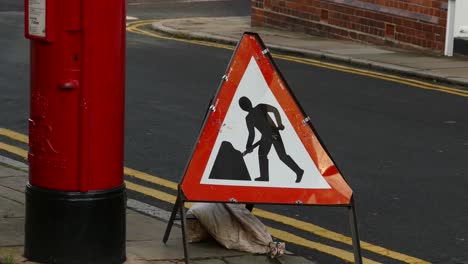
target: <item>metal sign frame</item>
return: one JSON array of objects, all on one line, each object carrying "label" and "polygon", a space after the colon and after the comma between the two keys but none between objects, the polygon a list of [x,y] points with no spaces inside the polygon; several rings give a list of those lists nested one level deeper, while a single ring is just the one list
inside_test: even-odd
[{"label": "metal sign frame", "polygon": [[[211,100],[207,108],[204,120],[200,128],[197,140],[192,149],[190,158],[187,162],[180,181],[178,185],[178,191],[177,198],[175,203],[162,241],[166,243],[168,239],[178,212],[180,216],[183,240],[185,263],[190,263],[190,257],[187,238],[186,237],[186,221],[185,202],[228,203],[246,203],[246,208],[252,212],[254,204],[248,201],[239,201],[235,200],[225,201],[207,201],[188,199],[183,191],[182,184],[198,143],[212,111],[213,101],[218,95],[224,83],[228,78],[224,75],[219,86]],[[349,197],[349,203],[345,204],[306,204],[298,203],[294,204],[286,203],[270,203],[268,202],[256,204],[279,204],[284,205],[307,206],[346,207],[348,210],[350,227],[352,236],[352,241],[355,263],[362,264],[362,259],[360,243],[354,194]],[[249,36],[254,37],[258,42],[262,49],[262,53],[266,56],[282,82],[303,115],[307,116],[292,92],[288,84],[276,65],[269,51],[257,33],[245,32],[235,49],[228,65],[226,72],[228,72],[234,58],[244,37]],[[323,149],[335,166],[338,172],[349,187],[349,185],[346,179],[339,169],[331,154],[327,149],[319,135],[311,123],[310,118],[306,118],[305,123],[309,125]]]}]

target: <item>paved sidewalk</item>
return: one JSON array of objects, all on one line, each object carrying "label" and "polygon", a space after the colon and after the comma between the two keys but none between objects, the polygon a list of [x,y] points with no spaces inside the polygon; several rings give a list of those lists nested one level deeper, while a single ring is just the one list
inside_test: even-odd
[{"label": "paved sidewalk", "polygon": [[178,36],[235,44],[240,38],[243,32],[249,31],[258,33],[270,49],[285,52],[291,52],[318,59],[342,62],[361,66],[367,68],[388,71],[415,77],[458,85],[468,90],[468,57],[463,56],[447,57],[421,53],[416,51],[409,51],[342,40],[331,39],[286,31],[271,29],[250,27],[250,17],[202,17],[200,18],[189,18],[167,19],[161,20],[152,24],[154,30]]},{"label": "paved sidewalk", "polygon": [[[27,167],[23,164],[14,162],[6,158],[0,156],[0,263],[8,264],[15,263],[31,263],[22,257],[24,242],[24,208],[25,198],[24,191],[27,178]],[[162,243],[162,236],[166,227],[166,222],[146,215],[133,210],[127,209],[127,259],[126,264],[168,264],[183,263],[183,249],[180,228],[174,227],[167,245]],[[247,263],[266,264],[313,264],[313,262],[299,256],[285,255],[276,259],[270,259],[266,256],[228,250],[221,247],[215,242],[189,244],[192,263],[197,264],[243,264]],[[148,208],[144,209],[138,201],[129,200],[129,207],[139,207],[148,212]]]}]

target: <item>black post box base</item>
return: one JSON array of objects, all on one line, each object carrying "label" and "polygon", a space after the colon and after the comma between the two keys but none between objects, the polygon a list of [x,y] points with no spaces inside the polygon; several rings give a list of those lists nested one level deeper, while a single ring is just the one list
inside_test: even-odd
[{"label": "black post box base", "polygon": [[46,263],[69,264],[81,263],[94,264],[119,264],[124,262],[126,258],[125,242],[126,222],[126,194],[124,185],[109,190],[88,192],[84,193],[59,191],[35,187],[28,184],[26,188],[25,244],[24,256],[31,261]]}]

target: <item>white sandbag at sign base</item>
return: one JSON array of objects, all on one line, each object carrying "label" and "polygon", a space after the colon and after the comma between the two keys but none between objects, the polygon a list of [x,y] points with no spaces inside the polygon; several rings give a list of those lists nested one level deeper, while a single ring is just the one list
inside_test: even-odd
[{"label": "white sandbag at sign base", "polygon": [[278,243],[274,242],[270,234],[263,223],[258,220],[250,211],[246,209],[244,205],[235,204],[213,203],[195,203],[190,209],[188,213],[193,215],[199,220],[201,224],[212,237],[222,245],[229,249],[261,254],[268,254],[273,257],[283,255],[285,250],[284,243]]}]

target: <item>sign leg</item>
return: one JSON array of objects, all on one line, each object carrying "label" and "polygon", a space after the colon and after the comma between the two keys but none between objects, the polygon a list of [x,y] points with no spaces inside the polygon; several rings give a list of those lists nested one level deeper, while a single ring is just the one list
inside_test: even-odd
[{"label": "sign leg", "polygon": [[360,242],[358,228],[357,221],[357,217],[355,207],[354,197],[351,197],[351,204],[349,208],[348,206],[349,212],[349,217],[351,229],[352,237],[352,242],[353,246],[355,263],[358,264],[363,264],[362,259]]},{"label": "sign leg", "polygon": [[182,199],[180,207],[181,224],[183,241],[184,251],[185,263],[188,264],[189,264],[190,259],[189,257],[188,246],[188,242],[186,236],[186,215],[184,206],[184,202]]},{"label": "sign leg", "polygon": [[180,194],[178,194],[177,198],[172,211],[165,233],[163,239],[163,243],[166,243],[168,239],[173,225],[176,217],[177,212],[180,206],[181,198]]}]

